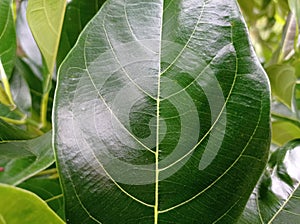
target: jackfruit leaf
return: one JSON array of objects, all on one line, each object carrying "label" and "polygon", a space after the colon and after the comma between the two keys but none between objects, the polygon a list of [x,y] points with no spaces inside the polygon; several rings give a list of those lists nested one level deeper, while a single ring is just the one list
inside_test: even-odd
[{"label": "jackfruit leaf", "polygon": [[267,161],[270,137],[269,123],[270,111],[270,93],[267,78],[249,43],[248,32],[235,0],[215,1],[194,0],[176,1],[160,1],[112,0],[106,2],[80,35],[78,42],[60,67],[54,109],[54,141],[66,205],[66,218],[71,223],[156,223],[208,223],[233,223],[239,217],[263,170]]},{"label": "jackfruit leaf", "polygon": [[272,142],[279,146],[283,146],[286,143],[294,139],[300,138],[300,127],[294,123],[289,121],[284,121],[280,120],[282,121],[276,121],[272,122]]},{"label": "jackfruit leaf", "polygon": [[53,151],[51,145],[51,132],[50,132],[37,138],[29,140],[12,141],[2,142],[0,145],[0,167],[3,167],[4,169],[0,174],[0,183],[4,183],[13,185],[17,185],[53,164],[54,160],[54,156]]},{"label": "jackfruit leaf", "polygon": [[269,67],[266,70],[269,77],[272,89],[272,94],[281,102],[290,108],[291,108],[291,105],[297,78],[296,77],[295,73],[295,69],[291,66],[287,64],[277,64]]},{"label": "jackfruit leaf", "polygon": [[13,223],[34,224],[46,223],[53,224],[62,224],[65,222],[59,218],[56,213],[51,210],[45,202],[33,193],[23,189],[8,185],[4,184],[0,184],[0,223],[8,223],[15,224]]},{"label": "jackfruit leaf", "polygon": [[7,76],[10,77],[14,66],[14,62],[16,53],[16,35],[14,22],[13,18],[12,7],[12,0],[1,0],[0,3],[0,44],[0,58]]},{"label": "jackfruit leaf", "polygon": [[66,0],[54,0],[50,1],[38,0],[29,0],[27,8],[27,20],[32,33],[35,40],[40,50],[47,67],[47,72],[44,72],[44,82],[43,88],[44,92],[50,91],[52,75],[54,71],[58,48],[60,39],[64,16],[66,5]]},{"label": "jackfruit leaf", "polygon": [[67,54],[74,45],[80,33],[83,29],[89,20],[94,16],[105,1],[106,0],[88,0],[90,1],[82,0],[71,0],[67,5],[66,11],[64,19],[59,48],[57,58],[57,63],[59,66]]}]

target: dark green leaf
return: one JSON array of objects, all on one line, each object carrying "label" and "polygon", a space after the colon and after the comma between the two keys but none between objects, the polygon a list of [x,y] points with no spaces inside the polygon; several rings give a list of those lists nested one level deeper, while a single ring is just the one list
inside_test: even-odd
[{"label": "dark green leaf", "polygon": [[31,140],[17,141],[12,141],[4,142],[0,144],[0,167],[4,167],[4,171],[0,172],[0,182],[9,184],[16,185],[48,167],[54,162],[54,158],[53,151],[51,145],[51,133],[48,133],[42,136]]},{"label": "dark green leaf", "polygon": [[0,184],[0,224],[20,224],[18,223],[26,224],[39,224],[43,223],[52,224],[63,224],[64,222],[48,207],[46,203],[34,194],[28,191],[10,185]]},{"label": "dark green leaf", "polygon": [[60,68],[54,110],[54,138],[66,205],[66,217],[72,223],[127,223],[234,223],[241,213],[265,166],[268,155],[270,135],[269,124],[270,94],[266,76],[250,46],[245,25],[234,0],[216,1],[160,1],[112,0],[107,2],[84,30],[77,43]]},{"label": "dark green leaf", "polygon": [[89,20],[94,16],[105,1],[106,0],[88,0],[90,1],[82,0],[72,0],[67,6],[62,31],[57,59],[57,63],[59,66],[67,54],[74,45],[80,33]]},{"label": "dark green leaf", "polygon": [[12,0],[1,0],[0,3],[0,44],[0,58],[7,76],[10,77],[12,70],[13,70],[16,51],[16,36],[14,23],[12,11]]},{"label": "dark green leaf", "polygon": [[0,120],[0,143],[4,141],[13,140],[23,140],[28,139],[31,137],[28,133],[23,130],[11,125],[7,123],[1,119]]}]

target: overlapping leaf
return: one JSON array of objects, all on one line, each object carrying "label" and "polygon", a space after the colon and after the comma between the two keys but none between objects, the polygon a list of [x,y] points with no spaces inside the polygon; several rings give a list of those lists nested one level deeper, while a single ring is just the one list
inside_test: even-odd
[{"label": "overlapping leaf", "polygon": [[300,159],[299,149],[300,140],[298,139],[292,141],[277,149],[272,155],[270,159],[268,168],[265,173],[248,202],[245,210],[239,222],[240,224],[265,223],[279,224],[282,223],[300,223],[300,181],[299,163]]},{"label": "overlapping leaf", "polygon": [[46,223],[57,224],[63,224],[64,222],[48,207],[46,203],[34,194],[30,192],[16,187],[3,184],[0,184],[0,198],[1,196],[0,205],[0,223],[8,223],[15,224],[13,223],[34,224]]},{"label": "overlapping leaf", "polygon": [[82,33],[75,47],[60,68],[54,110],[54,140],[66,204],[66,218],[72,223],[172,223],[217,223],[234,223],[239,216],[264,168],[268,154],[270,134],[269,126],[270,94],[266,77],[249,44],[246,28],[235,1],[231,0],[221,1],[158,1],[112,0],[107,2]]},{"label": "overlapping leaf", "polygon": [[1,0],[0,5],[0,44],[0,58],[3,64],[4,70],[9,78],[13,69],[16,51],[16,36],[14,23],[12,11],[12,0]]},{"label": "overlapping leaf", "polygon": [[88,2],[85,0],[73,0],[68,3],[66,10],[60,42],[59,49],[57,57],[57,64],[60,65],[64,58],[74,45],[80,33],[89,20],[95,15],[101,6],[106,0],[89,0]]},{"label": "overlapping leaf", "polygon": [[27,179],[37,173],[43,170],[49,166],[54,162],[54,158],[53,151],[51,145],[51,132],[37,138],[29,140],[17,141],[5,141],[0,144],[0,167],[3,167],[4,169],[0,174],[0,182],[8,184],[16,185]]}]

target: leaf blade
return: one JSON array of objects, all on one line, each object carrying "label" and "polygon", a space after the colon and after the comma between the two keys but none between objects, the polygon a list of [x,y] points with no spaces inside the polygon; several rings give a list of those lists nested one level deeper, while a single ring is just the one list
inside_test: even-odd
[{"label": "leaf blade", "polygon": [[[262,171],[267,158],[270,137],[269,128],[269,88],[265,76],[250,46],[245,26],[241,18],[236,4],[232,1],[220,4],[212,2],[199,1],[195,4],[187,1],[182,5],[178,2],[163,2],[108,1],[86,27],[76,45],[60,68],[54,110],[54,142],[67,205],[67,217],[75,223],[81,220],[88,220],[92,223],[132,223],[136,222],[147,223],[171,222],[174,218],[181,223],[193,223],[232,222],[238,217]],[[106,206],[102,209],[91,207],[86,194],[89,190],[97,193],[93,195]],[[216,23],[212,23],[210,11],[225,12],[230,14],[216,16]],[[243,129],[241,137],[233,142],[236,136],[240,135],[242,124],[251,118],[251,124]],[[242,174],[237,172],[240,167],[247,175],[246,182]],[[244,93],[245,85],[251,89],[250,93]],[[206,38],[214,33],[215,39]],[[221,187],[227,196],[220,194]],[[233,127],[226,127],[227,121]],[[263,150],[256,152],[257,146]],[[97,183],[92,179],[102,179]],[[219,202],[216,197],[223,197]],[[231,202],[224,206],[226,200]],[[113,210],[118,212],[112,215]]]}]

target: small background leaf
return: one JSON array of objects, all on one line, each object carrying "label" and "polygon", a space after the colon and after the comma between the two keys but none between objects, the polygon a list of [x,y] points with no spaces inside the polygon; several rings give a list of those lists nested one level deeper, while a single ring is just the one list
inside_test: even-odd
[{"label": "small background leaf", "polygon": [[14,141],[2,142],[0,145],[0,167],[4,167],[4,171],[0,173],[0,182],[13,185],[16,185],[48,167],[54,162],[54,158],[53,151],[51,145],[51,132],[50,132],[42,136],[31,140],[21,141]]},{"label": "small background leaf", "polygon": [[52,224],[63,224],[64,222],[48,207],[46,203],[34,194],[28,191],[16,187],[3,184],[0,184],[0,223],[6,224],[20,224],[18,223],[27,224],[39,224],[43,223]]},{"label": "small background leaf", "polygon": [[90,0],[88,1],[84,0],[73,0],[67,4],[61,36],[58,54],[57,57],[57,63],[59,66],[67,54],[74,45],[80,33],[83,29],[87,23],[98,11],[102,5],[106,0]]},{"label": "small background leaf", "polygon": [[62,192],[58,178],[53,178],[50,176],[43,176],[41,177],[34,177],[27,180],[26,181],[21,183],[18,187],[28,190],[36,194],[37,195],[46,202],[47,202],[48,206],[54,211],[63,219],[65,219],[64,211],[63,198]]},{"label": "small background leaf", "polygon": [[27,8],[27,20],[33,35],[46,63],[48,71],[51,75],[54,69],[56,58],[60,37],[66,5],[66,0],[54,0],[50,1],[36,0],[29,0]]},{"label": "small background leaf", "polygon": [[0,44],[0,58],[7,76],[10,77],[14,66],[14,62],[16,53],[16,36],[12,10],[12,0],[1,0],[0,3]]},{"label": "small background leaf", "polygon": [[292,98],[293,97],[296,80],[295,71],[294,67],[293,67],[289,65],[275,65],[268,67],[267,70],[266,70],[270,80],[272,88],[272,93],[278,100],[286,105],[290,108],[291,108]]}]

